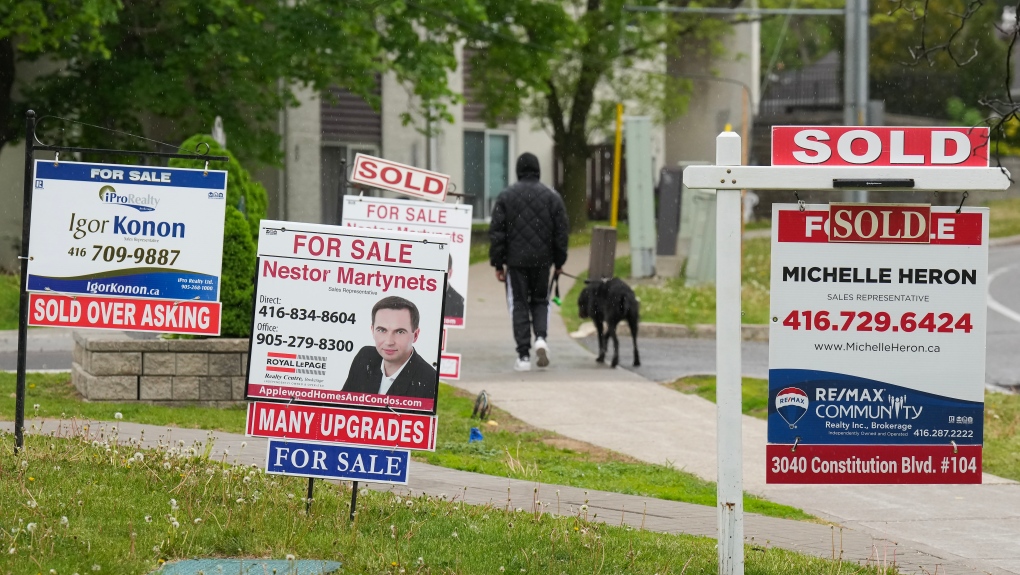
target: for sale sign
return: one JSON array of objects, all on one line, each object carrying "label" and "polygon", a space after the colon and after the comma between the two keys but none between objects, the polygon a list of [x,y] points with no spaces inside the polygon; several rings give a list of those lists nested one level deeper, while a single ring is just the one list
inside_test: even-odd
[{"label": "for sale sign", "polygon": [[773,217],[767,481],[775,483],[980,483],[985,352],[988,222],[988,208],[930,207],[926,205],[834,204],[824,206],[775,205]]},{"label": "for sale sign", "polygon": [[447,175],[363,154],[357,154],[355,158],[351,182],[439,202],[445,201],[450,177]]},{"label": "for sale sign", "polygon": [[[33,297],[29,325],[100,328],[214,335],[219,334],[219,290],[227,173],[222,171],[36,160],[35,166],[31,233],[27,285],[30,292],[46,293],[46,297]],[[204,305],[178,306],[177,301],[208,302]]]},{"label": "for sale sign", "polygon": [[444,324],[448,327],[461,328],[465,327],[470,259],[470,251],[472,216],[472,206],[463,204],[447,204],[410,200],[376,198],[359,196],[345,198],[342,224],[346,227],[389,230],[440,235],[448,239],[450,247],[448,265],[448,283],[445,295],[445,311]]},{"label": "for sale sign", "polygon": [[355,406],[365,406],[434,413],[438,382],[438,371],[449,246],[446,237],[265,220],[261,224],[256,275],[255,301],[247,391],[248,397]]},{"label": "for sale sign", "polygon": [[985,127],[857,127],[835,126],[775,126],[772,133],[772,165],[839,166],[896,166],[989,167],[989,129]]},{"label": "for sale sign", "polygon": [[268,442],[266,473],[346,481],[363,481],[375,483],[406,484],[410,457],[407,451],[368,448],[331,444],[319,444],[311,442],[273,439]]}]

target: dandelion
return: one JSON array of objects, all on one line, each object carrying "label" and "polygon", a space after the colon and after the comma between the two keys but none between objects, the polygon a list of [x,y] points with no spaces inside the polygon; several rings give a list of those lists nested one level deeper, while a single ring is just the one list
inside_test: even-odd
[{"label": "dandelion", "polygon": [[505,572],[505,568],[504,566],[500,566],[499,571],[500,572]]},{"label": "dandelion", "polygon": [[586,504],[582,504],[580,508],[580,511],[585,512],[588,510],[588,506]]},{"label": "dandelion", "polygon": [[28,507],[33,509],[37,507],[38,505],[36,501],[34,500],[30,500],[26,503]]},{"label": "dandelion", "polygon": [[287,495],[288,499],[294,499],[295,495],[292,493],[288,493]]},{"label": "dandelion", "polygon": [[417,562],[419,566],[424,565],[424,560],[421,556],[417,558]]},{"label": "dandelion", "polygon": [[99,571],[101,570],[101,566],[98,564],[93,564],[91,569],[93,570],[91,571]]},{"label": "dandelion", "polygon": [[177,518],[171,518],[171,522],[170,522],[174,529],[178,529],[180,526],[179,522],[175,519]]},{"label": "dandelion", "polygon": [[21,464],[21,468],[23,469],[27,468],[28,464],[28,461],[26,460],[22,460],[20,466]]},{"label": "dandelion", "polygon": [[176,500],[176,499],[171,498],[169,502],[172,511],[179,509],[178,508],[178,504]]},{"label": "dandelion", "polygon": [[50,575],[57,575],[57,571],[54,569],[50,569],[49,571]]},{"label": "dandelion", "polygon": [[203,521],[201,517],[198,517],[193,520],[193,524],[197,525],[201,523]]},{"label": "dandelion", "polygon": [[68,527],[69,525],[69,520],[67,516],[62,516],[60,520],[60,525],[64,527]]},{"label": "dandelion", "polygon": [[243,479],[243,483],[250,483],[252,478],[250,477],[252,476],[245,476]]},{"label": "dandelion", "polygon": [[171,469],[172,465],[169,461],[165,461],[163,464],[163,467],[168,470]]},{"label": "dandelion", "polygon": [[37,523],[28,523],[27,527],[26,525],[26,530],[30,533],[34,533],[37,527]]},{"label": "dandelion", "polygon": [[452,531],[452,537],[456,539],[459,538],[458,532],[454,531],[453,533]]},{"label": "dandelion", "polygon": [[210,476],[212,476],[215,472],[215,471],[212,467],[206,469],[206,473]]},{"label": "dandelion", "polygon": [[287,554],[286,556],[286,560],[289,561],[294,561],[295,559],[295,555],[291,554]]},{"label": "dandelion", "polygon": [[35,480],[35,478],[30,476],[28,479],[30,482],[34,482]]},{"label": "dandelion", "polygon": [[37,403],[33,405],[33,409],[37,414],[40,409],[40,404]]},{"label": "dandelion", "polygon": [[409,498],[406,502],[406,506],[409,508],[413,506],[413,501],[410,499]]},{"label": "dandelion", "polygon": [[155,553],[159,553],[160,551],[160,547],[157,545],[153,547],[152,550]]},{"label": "dandelion", "polygon": [[9,554],[12,555],[16,553],[16,548],[14,547],[10,547],[8,551]]},{"label": "dandelion", "polygon": [[123,414],[120,412],[115,412],[114,417],[114,419],[119,420],[123,419]]},{"label": "dandelion", "polygon": [[152,521],[152,516],[148,515],[144,516],[145,523],[151,523]]},{"label": "dandelion", "polygon": [[144,458],[143,454],[140,452],[136,452],[131,458],[138,462],[142,462]]},{"label": "dandelion", "polygon": [[244,498],[238,498],[235,503],[242,504],[245,502]]},{"label": "dandelion", "polygon": [[117,426],[111,426],[111,432],[117,432]]},{"label": "dandelion", "polygon": [[242,444],[241,442],[240,446],[243,450],[245,448],[247,444],[246,441],[242,441]]}]

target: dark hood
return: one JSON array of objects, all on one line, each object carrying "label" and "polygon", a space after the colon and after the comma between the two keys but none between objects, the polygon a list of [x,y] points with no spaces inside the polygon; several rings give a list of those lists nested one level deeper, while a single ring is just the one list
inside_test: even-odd
[{"label": "dark hood", "polygon": [[516,166],[516,172],[518,180],[531,179],[539,179],[541,174],[539,161],[537,157],[533,154],[525,152],[518,158]]}]

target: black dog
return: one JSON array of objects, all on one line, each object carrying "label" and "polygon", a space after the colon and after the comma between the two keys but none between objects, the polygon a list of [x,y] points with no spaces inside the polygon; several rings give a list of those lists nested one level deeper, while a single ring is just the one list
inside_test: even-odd
[{"label": "black dog", "polygon": [[[615,368],[619,362],[619,343],[616,333],[617,324],[622,320],[626,319],[632,335],[634,348],[634,366],[640,366],[640,362],[637,341],[639,318],[639,303],[632,289],[624,282],[616,277],[608,280],[588,280],[578,299],[579,316],[583,319],[591,318],[595,325],[599,340],[599,354],[596,361],[602,363],[605,359],[610,336],[614,344],[614,354],[611,365]],[[605,333],[602,325],[605,321]]]}]

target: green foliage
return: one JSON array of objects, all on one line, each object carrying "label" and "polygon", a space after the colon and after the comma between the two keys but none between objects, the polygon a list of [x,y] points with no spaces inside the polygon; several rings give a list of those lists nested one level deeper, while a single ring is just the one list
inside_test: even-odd
[{"label": "green foliage", "polygon": [[[994,3],[977,4],[968,0],[945,0],[930,4],[922,0],[871,0],[871,30],[870,57],[872,98],[884,99],[890,112],[943,118],[949,98],[955,96],[966,102],[975,102],[1002,92],[1005,79],[1011,71],[1006,68],[1007,43],[998,36],[995,29],[1000,17],[1000,8]],[[928,49],[943,46],[947,48],[922,55],[921,44]],[[962,18],[969,8],[977,9],[964,23]]]},{"label": "green foliage", "polygon": [[[208,145],[208,155],[228,156],[228,162],[209,162],[209,168],[228,170],[220,296],[222,306],[221,337],[247,337],[250,333],[256,250],[260,221],[265,218],[268,201],[266,190],[241,165],[228,150],[223,149],[211,136],[200,134],[191,137],[182,144],[183,149],[204,152]],[[205,169],[205,160],[175,159],[170,162],[171,167]]]},{"label": "green foliage", "polygon": [[0,330],[12,330],[18,328],[18,321],[20,301],[20,276],[0,273]]},{"label": "green foliage", "polygon": [[[805,16],[781,15],[777,16],[764,17],[761,22],[761,57],[762,73],[777,73],[786,70],[803,68],[834,50],[842,52],[843,16]],[[840,8],[845,7],[845,0],[799,0],[794,7],[807,9]],[[761,8],[791,8],[791,0],[762,0],[759,4]]]},{"label": "green foliage", "polygon": [[[406,497],[390,491],[360,490],[355,522],[348,521],[350,485],[317,482],[311,513],[306,513],[303,497],[308,482],[303,478],[269,475],[256,469],[233,466],[201,455],[208,444],[180,448],[172,444],[156,449],[138,449],[114,432],[106,431],[100,438],[98,429],[87,435],[79,430],[66,437],[27,435],[25,450],[16,456],[11,449],[0,449],[0,522],[4,533],[3,568],[12,573],[157,573],[166,561],[196,557],[287,558],[341,561],[344,573],[634,573],[716,573],[718,557],[714,538],[662,533],[598,522],[587,511],[564,510],[561,516],[552,516],[554,502],[520,502],[521,510],[500,504],[468,505],[451,495]],[[745,548],[747,575],[879,574],[887,572],[851,563],[807,556],[754,542]],[[638,511],[627,514],[633,524],[641,520]],[[2,442],[12,442],[10,435],[0,434]]]},{"label": "green foliage", "polygon": [[[424,0],[412,3],[399,0],[374,0],[281,2],[277,0],[155,0],[141,3],[106,0],[4,2],[7,11],[22,14],[13,27],[0,24],[0,40],[7,38],[15,45],[14,58],[19,62],[36,58],[63,63],[58,69],[39,68],[44,74],[20,76],[22,104],[13,107],[7,100],[11,87],[0,84],[0,116],[10,118],[31,104],[38,112],[141,135],[145,132],[167,142],[210,129],[217,114],[222,117],[234,151],[241,159],[275,163],[280,158],[277,111],[296,102],[295,91],[307,87],[319,93],[332,85],[341,85],[379,105],[375,91],[379,75],[390,72],[416,96],[420,125],[451,118],[445,104],[456,98],[447,85],[447,73],[455,67],[456,30],[451,23],[472,6],[456,0]],[[68,144],[137,148],[149,145],[126,136],[82,125],[76,128],[52,120],[39,126],[43,135]],[[19,34],[43,20],[51,24],[40,37]]]},{"label": "green foliage", "polygon": [[985,393],[984,451],[982,455],[984,471],[998,476],[1020,481],[1020,396],[997,393]]}]

